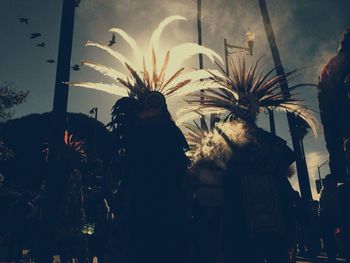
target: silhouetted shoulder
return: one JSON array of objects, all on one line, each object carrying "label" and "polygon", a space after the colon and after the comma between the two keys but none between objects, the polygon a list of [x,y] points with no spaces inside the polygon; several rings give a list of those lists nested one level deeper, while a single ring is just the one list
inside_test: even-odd
[{"label": "silhouetted shoulder", "polygon": [[[346,59],[344,55],[340,54],[338,54],[338,55],[330,59],[327,63],[323,68],[321,72],[320,79],[320,84],[325,84],[329,81],[338,81],[337,77],[341,75],[342,70],[343,70],[346,63]],[[319,85],[320,90],[321,89],[325,88],[325,85]]]}]

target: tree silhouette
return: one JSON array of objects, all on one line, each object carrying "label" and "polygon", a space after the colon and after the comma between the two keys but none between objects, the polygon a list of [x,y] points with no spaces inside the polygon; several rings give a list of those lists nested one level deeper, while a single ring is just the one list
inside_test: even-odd
[{"label": "tree silhouette", "polygon": [[0,121],[4,121],[12,117],[14,112],[13,107],[17,105],[21,104],[26,101],[25,100],[29,92],[30,91],[16,91],[16,90],[13,84],[6,82],[5,82],[1,85],[0,90]]},{"label": "tree silhouette", "polygon": [[[6,147],[10,149],[14,152],[14,156],[5,160],[0,160],[0,170],[10,183],[32,191],[38,191],[44,179],[47,166],[46,157],[43,151],[48,146],[49,128],[52,112],[40,114],[32,114],[15,119],[12,119],[4,123],[0,123],[0,141],[6,142]],[[94,126],[96,129],[96,141],[98,142],[95,150],[98,157],[105,163],[110,163],[113,150],[113,142],[110,132],[105,128],[104,124],[86,115],[79,113],[67,113],[67,125],[69,134],[74,134],[74,138],[79,141],[85,141],[86,156],[91,156],[93,150],[91,146],[94,139]]]}]

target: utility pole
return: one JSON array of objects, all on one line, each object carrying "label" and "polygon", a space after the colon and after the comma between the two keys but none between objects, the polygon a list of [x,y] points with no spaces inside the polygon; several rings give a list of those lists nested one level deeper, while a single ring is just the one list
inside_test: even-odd
[{"label": "utility pole", "polygon": [[66,127],[67,106],[68,98],[68,85],[65,83],[69,81],[70,75],[70,65],[74,24],[75,7],[79,4],[80,1],[74,0],[63,0],[59,45],[56,74],[55,88],[53,105],[53,109],[51,115],[51,124],[49,138],[49,148],[48,171],[46,175],[45,188],[43,196],[43,214],[41,222],[39,247],[38,250],[38,263],[45,263],[52,262],[53,251],[55,244],[55,239],[62,212],[63,195],[67,186],[68,174],[67,168],[63,161],[64,134]]},{"label": "utility pole", "polygon": [[229,74],[229,70],[228,55],[229,57],[228,50],[228,45],[226,37],[224,40],[224,47],[225,63],[225,68],[227,76],[231,75]]},{"label": "utility pole", "polygon": [[[296,157],[296,162],[298,178],[302,198],[306,201],[312,200],[312,197],[309,179],[306,163],[305,157],[301,146],[301,142],[297,135],[296,124],[296,117],[291,113],[287,113],[287,117],[292,139],[293,147]],[[281,76],[285,74],[276,42],[274,33],[265,0],[258,0],[266,34],[267,38],[269,42],[276,70],[277,75]],[[287,82],[285,78],[281,78],[280,87],[284,96],[288,98],[290,95]]]},{"label": "utility pole", "polygon": [[[201,45],[202,47],[202,35],[201,16],[201,0],[197,0],[197,23],[198,41],[198,45]],[[199,56],[199,68],[202,69],[203,69],[203,54],[200,53]],[[205,126],[205,116],[201,116],[200,119],[200,124],[201,128],[204,128]],[[203,96],[202,98],[201,96],[201,100],[204,100]],[[201,90],[202,93],[205,93],[203,92],[205,91]]]}]

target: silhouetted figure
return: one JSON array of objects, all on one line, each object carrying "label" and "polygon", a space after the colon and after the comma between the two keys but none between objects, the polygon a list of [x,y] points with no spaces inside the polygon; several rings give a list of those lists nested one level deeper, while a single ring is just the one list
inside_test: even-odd
[{"label": "silhouetted figure", "polygon": [[89,254],[90,262],[93,262],[93,258],[96,257],[98,258],[98,262],[103,263],[105,259],[107,244],[109,240],[110,228],[110,224],[114,217],[111,211],[104,192],[103,182],[102,180],[104,173],[103,168],[103,164],[101,160],[95,160],[92,164],[86,175],[88,179],[84,201],[85,212],[86,218],[85,223],[93,225],[93,233],[87,236],[89,248]]},{"label": "silhouetted figure", "polygon": [[243,145],[235,145],[236,141],[230,141],[235,153],[229,161],[224,177],[224,200],[225,204],[224,219],[224,253],[228,262],[277,263],[289,262],[291,256],[291,250],[295,245],[295,234],[296,230],[294,210],[294,202],[295,194],[288,180],[290,166],[294,161],[293,153],[283,140],[258,128],[250,127],[250,131],[255,139]]},{"label": "silhouetted figure", "polygon": [[128,97],[123,97],[116,102],[112,109],[112,120],[107,126],[111,128],[114,141],[113,148],[115,149],[111,168],[111,173],[109,181],[111,196],[110,198],[112,210],[116,212],[116,219],[113,225],[110,243],[111,248],[109,252],[111,258],[117,262],[127,262],[128,252],[130,248],[130,191],[131,191],[129,183],[129,167],[133,165],[133,161],[129,157],[129,151],[132,138],[128,135],[134,132],[137,116],[139,109],[139,104],[136,99]]},{"label": "silhouetted figure", "polygon": [[42,42],[38,44],[35,46],[41,47],[45,47],[45,42]]},{"label": "silhouetted figure", "polygon": [[70,175],[69,182],[69,186],[66,193],[65,197],[63,213],[61,221],[61,228],[58,232],[59,248],[59,252],[62,263],[71,263],[73,258],[81,262],[85,263],[87,258],[85,249],[86,245],[82,231],[84,219],[83,202],[82,195],[81,174],[78,170],[74,170]]},{"label": "silhouetted figure", "polygon": [[337,55],[328,62],[323,69],[320,78],[320,82],[318,87],[319,91],[319,104],[326,143],[330,158],[330,167],[332,175],[339,181],[344,181],[347,176],[346,166],[343,147],[344,139],[349,137],[350,133],[350,124],[349,120],[350,112],[349,85],[347,84],[350,77],[350,28],[343,33],[343,35],[340,40],[340,46]]},{"label": "silhouetted figure", "polygon": [[199,162],[191,167],[191,184],[193,191],[192,197],[193,201],[192,210],[192,222],[191,229],[192,237],[193,257],[194,262],[209,263],[216,262],[218,257],[219,241],[223,233],[222,215],[223,199],[223,173],[220,168],[207,162]]},{"label": "silhouetted figure", "polygon": [[30,39],[34,39],[40,37],[41,37],[41,33],[31,33],[31,35]]},{"label": "silhouetted figure", "polygon": [[27,18],[21,17],[20,19],[19,17],[19,22],[22,23],[28,24],[29,22],[29,18]]},{"label": "silhouetted figure", "polygon": [[[127,261],[132,263],[145,262],[185,262],[186,254],[186,217],[185,194],[183,189],[188,162],[183,150],[187,148],[187,144],[182,133],[172,120],[167,108],[163,95],[157,92],[152,92],[143,99],[137,101],[137,107],[136,115],[130,114],[135,119],[131,119],[132,127],[124,137],[119,137],[126,147],[118,149],[120,157],[124,159],[125,169],[124,187],[128,190],[120,190],[128,195],[127,216],[125,220],[129,228],[127,254]],[[119,129],[124,127],[120,124]],[[125,116],[122,113],[119,117]]]},{"label": "silhouetted figure", "polygon": [[110,47],[116,43],[116,38],[114,33],[112,36],[112,38],[109,42],[108,46]]},{"label": "silhouetted figure", "polygon": [[336,262],[336,255],[337,249],[335,236],[336,228],[340,226],[340,222],[341,208],[340,204],[339,195],[336,182],[332,175],[327,175],[323,181],[324,185],[322,189],[320,194],[319,207],[319,211],[322,233],[324,244],[328,259],[328,262]]},{"label": "silhouetted figure", "polygon": [[[345,256],[348,261],[350,260],[350,201],[349,203],[350,197],[350,181],[348,180],[342,184],[338,186],[339,196],[342,214],[341,215],[341,229],[342,227],[341,236],[343,248],[343,249]],[[349,137],[344,141],[345,159],[347,164],[348,172],[350,171],[350,137]]]},{"label": "silhouetted figure", "polygon": [[341,216],[340,220],[341,230],[340,236],[341,234],[342,249],[347,260],[348,262],[350,259],[350,207],[349,203],[350,197],[350,186],[349,181],[345,182],[345,183],[338,186],[339,197],[341,209]]}]

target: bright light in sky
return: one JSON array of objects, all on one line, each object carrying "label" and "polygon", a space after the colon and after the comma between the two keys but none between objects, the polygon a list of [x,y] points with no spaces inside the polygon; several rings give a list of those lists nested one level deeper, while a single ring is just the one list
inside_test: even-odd
[{"label": "bright light in sky", "polygon": [[191,92],[199,90],[203,88],[199,80],[205,78],[211,77],[211,73],[206,70],[191,70],[184,74],[184,66],[186,61],[193,56],[200,54],[206,55],[213,64],[216,59],[219,63],[223,64],[223,60],[217,53],[210,49],[195,43],[189,42],[177,45],[166,51],[161,47],[160,42],[161,35],[165,28],[172,22],[186,19],[181,16],[174,15],[164,19],[154,31],[151,37],[146,53],[143,53],[133,38],[123,30],[119,28],[113,28],[109,31],[116,34],[126,42],[133,52],[133,61],[112,47],[89,41],[86,46],[96,47],[107,53],[123,66],[126,73],[119,71],[107,66],[89,61],[83,61],[82,64],[91,68],[112,79],[116,83],[110,84],[95,82],[71,82],[70,86],[83,87],[90,89],[94,89],[119,96],[128,96],[129,93],[142,94],[145,90],[152,91],[159,91],[166,97],[177,95],[185,95]]}]

